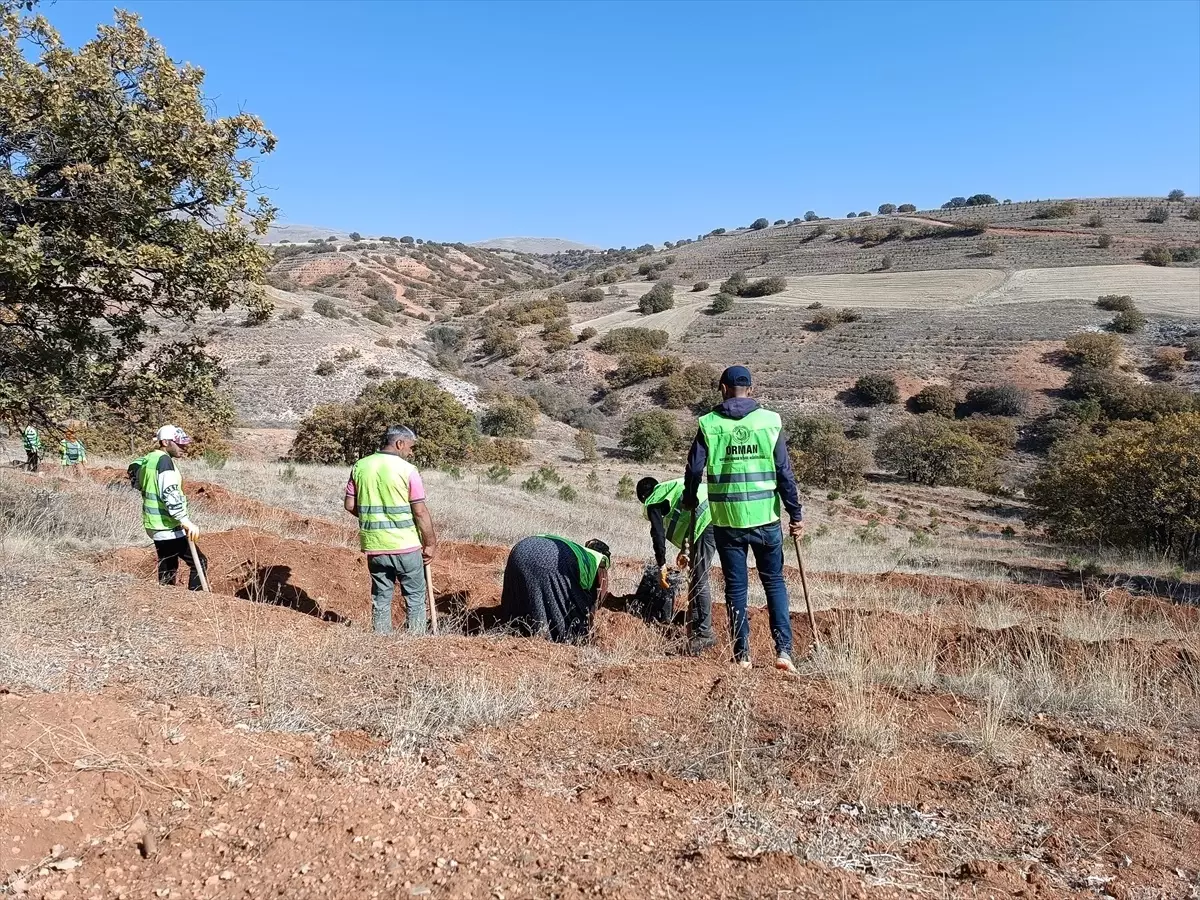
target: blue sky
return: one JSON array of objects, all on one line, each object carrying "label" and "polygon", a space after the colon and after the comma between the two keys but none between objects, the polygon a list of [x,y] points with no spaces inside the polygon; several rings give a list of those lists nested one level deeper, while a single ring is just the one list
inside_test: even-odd
[{"label": "blue sky", "polygon": [[[1200,2],[726,3],[466,3],[130,2],[175,59],[201,65],[219,112],[244,108],[261,116],[280,140],[261,172],[284,221],[450,241],[517,235],[558,236],[607,247],[673,240],[766,217],[791,218],[810,210],[837,216],[889,202],[936,206],[952,196],[983,192],[1014,200],[1078,196],[1164,194],[1173,187],[1200,194]],[[85,41],[112,13],[112,2],[60,2],[41,9],[73,45]]]}]

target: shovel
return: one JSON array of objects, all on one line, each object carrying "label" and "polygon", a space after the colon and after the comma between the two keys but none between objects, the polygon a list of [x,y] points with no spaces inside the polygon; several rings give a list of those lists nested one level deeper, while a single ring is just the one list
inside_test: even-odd
[{"label": "shovel", "polygon": [[200,562],[199,556],[195,541],[190,536],[187,540],[190,552],[194,570],[197,573],[203,592],[211,592],[204,569]]},{"label": "shovel", "polygon": [[812,634],[812,651],[818,651],[821,647],[820,638],[818,633],[814,615],[810,600],[805,570],[800,549],[800,542],[798,537],[793,537],[793,543],[799,571],[806,608]]},{"label": "shovel", "polygon": [[430,617],[431,633],[435,636],[438,632],[438,616],[432,579],[430,566],[427,562],[424,566],[424,568]]}]

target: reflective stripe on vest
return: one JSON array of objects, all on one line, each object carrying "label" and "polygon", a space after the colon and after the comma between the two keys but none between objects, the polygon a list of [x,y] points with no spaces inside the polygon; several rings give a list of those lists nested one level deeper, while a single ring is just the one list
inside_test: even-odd
[{"label": "reflective stripe on vest", "polygon": [[175,531],[180,528],[180,522],[169,515],[158,490],[158,463],[166,454],[161,450],[154,450],[138,460],[139,470],[139,488],[142,495],[142,522],[145,529],[150,532]]},{"label": "reflective stripe on vest", "polygon": [[82,460],[85,456],[85,450],[82,443],[78,441],[64,441],[60,444],[60,451],[64,461],[70,464],[75,464]]},{"label": "reflective stripe on vest", "polygon": [[409,500],[409,482],[416,468],[402,458],[392,454],[376,453],[358,460],[352,471],[360,535],[360,548],[366,552],[381,553],[410,551],[422,547]]},{"label": "reflective stripe on vest", "polygon": [[[683,478],[659,483],[643,504],[648,516],[649,508],[664,501],[668,502],[670,508],[668,513],[664,518],[664,529],[667,542],[683,550],[688,527],[692,520],[692,511],[682,509],[681,502],[684,490]],[[692,533],[693,540],[697,540],[707,527],[712,524],[712,519],[707,488],[702,483],[697,490],[697,507],[695,511],[695,526]]]},{"label": "reflective stripe on vest", "polygon": [[775,447],[782,429],[781,419],[777,413],[760,408],[741,419],[729,419],[714,411],[700,418],[699,425],[708,449],[707,472],[709,499],[713,524],[720,527],[749,528],[777,522],[781,516],[774,457]]}]

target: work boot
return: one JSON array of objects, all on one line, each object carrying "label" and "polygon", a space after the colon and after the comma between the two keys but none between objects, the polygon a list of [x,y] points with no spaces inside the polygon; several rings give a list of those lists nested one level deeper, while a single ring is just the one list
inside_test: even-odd
[{"label": "work boot", "polygon": [[687,651],[690,656],[698,656],[716,645],[716,641],[715,637],[711,635],[705,636],[694,636],[690,638]]},{"label": "work boot", "polygon": [[780,653],[777,658],[775,664],[775,668],[780,671],[791,674],[796,674],[796,669],[789,653]]}]

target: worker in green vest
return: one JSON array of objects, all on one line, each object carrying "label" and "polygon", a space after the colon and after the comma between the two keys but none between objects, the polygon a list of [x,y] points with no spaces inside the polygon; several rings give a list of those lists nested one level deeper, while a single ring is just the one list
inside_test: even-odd
[{"label": "worker in green vest", "polygon": [[[181,476],[174,461],[184,455],[192,439],[181,429],[172,425],[164,425],[156,433],[156,448],[130,465],[127,470],[131,482],[141,495],[143,526],[153,541],[158,559],[157,571],[159,584],[175,585],[180,560],[189,566],[188,590],[199,591],[203,588],[189,545],[199,537],[199,530],[189,517],[187,501],[183,493]],[[200,565],[207,573],[207,560],[197,545],[196,555]]]},{"label": "worker in green vest", "polygon": [[803,535],[802,512],[779,415],[760,406],[752,397],[752,379],[748,368],[733,365],[724,371],[719,382],[723,401],[699,420],[699,428],[690,450],[685,474],[684,509],[697,509],[699,488],[706,479],[716,548],[724,576],[726,604],[733,641],[734,662],[748,669],[751,665],[747,607],[748,591],[747,552],[753,550],[759,577],[765,591],[772,638],[776,649],[776,669],[794,673],[789,599],[783,575],[783,535],[780,517],[781,505],[788,511],[790,536]]},{"label": "worker in green vest", "polygon": [[716,553],[707,490],[703,484],[697,487],[698,505],[695,510],[685,510],[682,506],[684,483],[683,478],[662,482],[646,476],[637,482],[636,493],[650,524],[651,540],[660,574],[660,586],[669,589],[669,569],[666,557],[666,544],[670,543],[680,551],[676,559],[677,567],[688,570],[689,586],[688,633],[690,653],[698,654],[715,645],[712,627],[709,568]]},{"label": "worker in green vest", "polygon": [[425,565],[433,560],[437,550],[437,539],[421,477],[416,467],[408,460],[418,436],[409,428],[397,424],[387,428],[380,441],[379,451],[356,461],[345,488],[344,509],[358,518],[361,549],[365,552],[372,586],[372,626],[375,633],[392,633],[392,608],[395,583],[399,581],[406,608],[406,630],[413,634],[426,634],[427,621]]},{"label": "worker in green vest", "polygon": [[501,601],[500,620],[518,633],[528,636],[543,636],[558,643],[580,643],[586,641],[591,633],[596,608],[608,593],[611,552],[606,543],[596,538],[582,544],[554,535],[544,534],[523,538],[511,550],[505,564]]},{"label": "worker in green vest", "polygon": [[35,426],[29,424],[22,433],[22,446],[26,453],[26,470],[37,474],[43,445],[38,432]]},{"label": "worker in green vest", "polygon": [[76,433],[73,429],[67,429],[63,439],[60,443],[60,464],[63,470],[73,474],[86,468],[86,450],[83,442],[78,439]]}]

